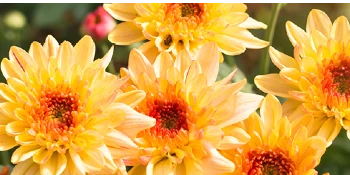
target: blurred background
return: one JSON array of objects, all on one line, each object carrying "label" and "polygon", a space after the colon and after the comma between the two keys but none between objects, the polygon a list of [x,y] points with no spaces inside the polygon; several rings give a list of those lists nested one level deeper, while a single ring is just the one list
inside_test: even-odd
[{"label": "blurred background", "polygon": [[[92,20],[88,15],[92,13],[98,16],[100,12],[93,12],[103,4],[0,4],[0,58],[7,58],[11,46],[18,46],[28,51],[30,45],[33,41],[44,42],[47,35],[53,35],[59,43],[67,40],[74,44],[84,35],[92,31],[88,28],[83,27],[94,21],[100,21],[100,16]],[[341,4],[287,4],[280,12],[277,23],[272,46],[278,50],[291,56],[293,52],[293,48],[287,36],[285,28],[285,24],[288,19],[305,30],[307,16],[311,9],[320,9],[327,13],[331,20],[333,21],[339,16],[343,15],[350,19],[350,4]],[[247,92],[262,93],[257,91],[253,84],[253,79],[257,75],[260,62],[264,49],[260,50],[253,50],[249,49],[244,53],[236,57],[229,56],[225,56],[225,62],[220,65],[220,71],[218,79],[223,78],[236,67],[240,70],[234,81],[243,79],[245,76],[249,82],[243,91]],[[332,175],[350,175],[350,141],[343,130],[331,146],[327,150],[325,154],[322,158],[321,163],[316,169],[322,174],[328,172]],[[252,17],[268,25],[270,17],[272,4],[264,4],[247,4],[248,8],[247,13]],[[131,49],[137,47],[141,44],[139,43],[128,46],[116,46],[113,57],[113,64],[116,70],[127,65],[128,56]],[[95,36],[96,48],[96,58],[101,58],[106,51],[112,44],[101,33]],[[265,30],[250,30],[254,35],[264,40]],[[270,72],[278,72],[277,68],[272,63],[270,66]],[[4,78],[0,74],[0,82],[5,82]],[[0,162],[4,162],[5,157],[0,157]],[[118,23],[118,21],[112,21]]]}]

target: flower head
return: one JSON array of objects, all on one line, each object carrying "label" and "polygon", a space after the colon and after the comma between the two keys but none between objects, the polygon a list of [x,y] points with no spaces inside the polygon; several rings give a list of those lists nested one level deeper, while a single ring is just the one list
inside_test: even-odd
[{"label": "flower head", "polygon": [[[312,114],[314,126],[309,134],[324,136],[327,140],[329,146],[337,135],[342,127],[348,131],[348,136],[350,139],[350,92],[348,89],[350,85],[348,78],[350,77],[350,46],[349,41],[350,37],[349,33],[350,29],[348,20],[343,16],[337,18],[333,24],[325,13],[319,10],[312,10],[309,15],[307,21],[306,32],[291,22],[287,22],[287,34],[294,47],[294,59],[278,51],[271,47],[270,52],[271,59],[280,70],[280,74],[273,74],[257,76],[255,80],[258,87],[265,92],[288,98],[287,102],[283,105],[286,110],[286,115],[289,115],[291,120],[295,120],[307,114]],[[277,82],[272,84],[268,82]],[[293,114],[287,114],[293,112]]]},{"label": "flower head", "polygon": [[[128,79],[128,77],[119,79],[114,75],[104,72],[111,59],[113,48],[102,58],[94,61],[95,47],[91,37],[85,36],[73,47],[67,40],[60,45],[52,36],[48,36],[43,46],[37,42],[33,42],[28,53],[20,48],[13,46],[10,50],[9,59],[3,59],[1,63],[2,72],[8,84],[0,83],[0,90],[1,104],[0,102],[1,120],[0,151],[7,150],[19,145],[12,155],[11,162],[17,164],[13,170],[12,174],[80,174],[104,172],[105,174],[117,172],[121,174],[126,174],[125,167],[121,159],[114,160],[105,144],[110,139],[109,134],[116,132],[127,132],[128,122],[135,117],[125,111],[123,105],[118,102],[121,98],[125,97],[132,101],[142,100],[145,94],[139,91],[132,91],[137,97],[126,94],[118,95],[119,89]],[[126,150],[137,149],[136,146],[124,144],[133,141],[125,134],[121,134],[120,139],[113,142]],[[132,132],[146,127],[140,123],[148,123],[148,128],[154,125],[155,120],[144,116],[136,123],[141,127],[133,127]],[[116,113],[117,109],[125,112]],[[118,126],[119,130],[113,129]]]},{"label": "flower head", "polygon": [[[257,113],[253,113],[248,119],[238,124],[232,125],[224,128],[225,132],[229,135],[238,128],[243,128],[249,134],[250,138],[249,142],[240,148],[223,151],[220,152],[236,164],[236,171],[232,174],[243,175],[313,175],[317,174],[314,168],[319,164],[321,156],[322,156],[326,149],[326,142],[324,138],[319,136],[311,136],[309,135],[305,126],[300,124],[307,124],[305,123],[296,122],[290,123],[287,117],[282,117],[282,108],[277,98],[272,95],[268,94],[264,100],[260,109],[261,117]],[[309,116],[304,116],[311,118],[310,114]]]},{"label": "flower head", "polygon": [[99,6],[95,11],[88,14],[85,18],[81,26],[81,30],[83,34],[91,35],[89,36],[93,37],[93,39],[97,40],[101,40],[106,38],[107,36],[112,30],[116,25],[116,23],[112,17],[106,12],[102,6]]},{"label": "flower head", "polygon": [[153,65],[148,60],[141,52],[135,49],[131,51],[128,69],[121,69],[121,76],[131,75],[129,89],[135,88],[146,91],[146,98],[134,109],[146,115],[156,119],[156,125],[137,134],[135,141],[140,148],[138,156],[126,159],[127,164],[134,166],[129,174],[140,174],[145,172],[152,174],[215,174],[234,171],[234,165],[218,153],[217,149],[228,149],[242,143],[237,139],[224,136],[221,128],[243,120],[259,106],[262,97],[258,95],[241,93],[239,91],[245,84],[245,80],[230,84],[234,72],[221,81],[215,82],[218,72],[219,49],[214,42],[206,43],[193,57],[187,50],[181,51],[174,61],[169,53],[163,52],[159,54]]},{"label": "flower head", "polygon": [[[251,29],[266,28],[266,25],[251,18],[245,12],[247,8],[244,4],[226,4],[215,3],[209,4],[187,3],[153,3],[123,4],[104,4],[105,9],[115,18],[125,22],[118,24],[108,37],[110,41],[118,45],[126,45],[146,39],[150,40],[139,48],[146,56],[152,64],[157,55],[162,51],[170,52],[175,57],[183,48],[193,53],[206,42],[213,41],[217,43],[221,52],[230,55],[237,55],[243,53],[246,48],[258,49],[267,46],[268,42],[259,39],[253,36],[247,29]],[[219,59],[222,61],[223,57]]]}]

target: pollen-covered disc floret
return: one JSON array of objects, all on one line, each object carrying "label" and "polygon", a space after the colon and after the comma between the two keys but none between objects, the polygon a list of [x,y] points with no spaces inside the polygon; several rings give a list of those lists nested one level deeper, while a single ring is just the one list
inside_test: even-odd
[{"label": "pollen-covered disc floret", "polygon": [[[140,109],[140,112],[145,114],[156,119],[156,125],[149,130],[155,136],[174,138],[178,134],[179,130],[183,130],[188,131],[189,125],[187,120],[191,117],[188,115],[193,115],[193,113],[185,100],[175,95],[174,91],[169,91],[164,95],[161,94],[154,96],[150,94],[146,97],[147,101],[145,100],[146,106],[142,107],[136,107],[136,110]],[[170,90],[176,90],[175,88]]]},{"label": "pollen-covered disc floret", "polygon": [[[235,72],[219,82],[215,82],[218,72],[219,60],[219,51],[217,45],[212,42],[204,45],[195,56],[191,56],[189,52],[185,50],[181,51],[175,61],[167,51],[159,54],[153,65],[148,60],[141,52],[135,49],[131,51],[128,69],[121,69],[121,77],[130,75],[132,80],[126,89],[137,88],[146,92],[146,98],[134,108],[138,111],[155,119],[156,125],[137,134],[135,141],[139,148],[139,155],[125,159],[126,164],[133,166],[129,174],[136,175],[144,173],[157,175],[166,174],[217,174],[230,172],[234,171],[234,165],[218,153],[217,149],[227,149],[241,143],[246,142],[247,138],[243,136],[239,138],[225,137],[222,128],[233,123],[237,123],[245,118],[259,106],[262,97],[258,95],[241,93],[238,92],[245,85],[245,80],[234,83],[229,83]],[[186,15],[196,12],[185,11]],[[237,135],[246,133],[242,131],[237,133]],[[182,6],[174,6],[178,9]]]},{"label": "pollen-covered disc floret", "polygon": [[[125,105],[118,102],[123,98],[128,98],[130,102],[143,100],[144,92],[130,91],[137,98],[127,94],[117,95],[122,85],[127,81],[128,77],[119,80],[115,75],[104,72],[111,59],[113,48],[102,58],[94,61],[95,46],[90,36],[85,36],[73,47],[67,40],[60,45],[52,36],[48,36],[43,46],[37,42],[33,42],[28,53],[20,48],[11,46],[10,53],[10,59],[3,59],[1,63],[1,70],[8,84],[0,83],[0,92],[1,102],[0,147],[1,151],[6,150],[19,146],[14,152],[11,158],[12,163],[17,164],[13,170],[12,174],[75,174],[79,175],[100,173],[105,174],[126,174],[125,166],[122,161],[124,154],[117,154],[112,156],[105,143],[112,143],[117,147],[123,147],[123,151],[128,150],[129,154],[135,153],[137,147],[133,144],[126,145],[125,142],[132,142],[130,138],[134,132],[153,126],[155,121],[149,117],[143,116],[132,124],[128,121],[136,118],[132,112],[138,113]],[[119,132],[118,141],[111,133]],[[118,113],[114,111],[124,111]]]},{"label": "pollen-covered disc floret", "polygon": [[[104,7],[112,16],[119,20],[126,21],[116,26],[109,36],[109,40],[114,43],[120,45],[126,45],[146,39],[150,40],[139,48],[147,57],[152,64],[159,52],[166,51],[176,56],[183,48],[193,53],[199,49],[203,44],[212,41],[217,43],[221,52],[230,55],[237,55],[243,53],[247,47],[255,49],[265,47],[268,43],[253,36],[247,29],[266,28],[266,25],[251,18],[245,12],[247,8],[244,4],[195,3],[154,3],[150,4],[144,3],[139,3],[135,4],[105,4]],[[223,61],[221,56],[220,61]]]},{"label": "pollen-covered disc floret", "polygon": [[[329,146],[336,137],[342,128],[348,130],[348,136],[350,139],[350,93],[349,89],[350,85],[350,47],[349,40],[350,36],[349,32],[350,30],[349,23],[346,17],[341,16],[336,19],[333,24],[325,13],[319,10],[314,9],[309,14],[305,31],[289,21],[286,23],[287,33],[290,40],[294,47],[294,58],[286,55],[270,47],[270,55],[273,63],[281,70],[279,74],[260,75],[255,78],[255,82],[259,88],[265,92],[288,98],[284,105],[285,113],[292,121],[301,119],[305,114],[311,114],[314,118],[310,121],[313,125],[308,132],[312,135],[318,135],[326,138]],[[276,82],[271,85],[271,81]]]},{"label": "pollen-covered disc floret", "polygon": [[312,115],[305,116],[305,121],[295,121],[291,123],[286,117],[282,117],[282,108],[277,98],[270,94],[268,94],[262,103],[260,110],[261,118],[257,113],[253,113],[248,119],[240,123],[225,127],[224,130],[227,135],[232,135],[232,131],[238,130],[238,128],[244,129],[250,137],[250,140],[244,145],[240,147],[228,150],[220,151],[225,157],[235,162],[236,168],[232,175],[316,175],[317,173],[314,168],[319,164],[321,156],[323,155],[326,149],[326,141],[323,137],[309,135],[306,126],[308,126],[308,119],[312,118]]},{"label": "pollen-covered disc floret", "polygon": [[257,148],[250,150],[247,154],[247,161],[244,167],[244,172],[248,175],[296,175],[295,172],[295,164],[291,158],[289,158],[289,153],[278,147],[277,147],[273,149],[268,149],[266,150],[262,148]]}]

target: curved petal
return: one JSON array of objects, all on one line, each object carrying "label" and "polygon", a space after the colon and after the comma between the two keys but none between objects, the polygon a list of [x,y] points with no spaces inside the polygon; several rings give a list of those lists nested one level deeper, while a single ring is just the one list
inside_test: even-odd
[{"label": "curved petal", "polygon": [[278,99],[274,96],[270,94],[268,94],[264,100],[263,100],[261,108],[260,107],[261,118],[264,124],[267,131],[268,131],[274,128],[279,120],[281,119],[282,115],[282,108],[280,103]]},{"label": "curved petal", "polygon": [[280,69],[287,67],[292,68],[299,69],[299,67],[297,63],[293,58],[289,56],[284,54],[285,53],[280,52],[271,46],[270,48],[269,46],[269,54],[273,63]]},{"label": "curved petal", "polygon": [[205,147],[208,154],[209,155],[205,156],[202,160],[199,161],[202,163],[202,168],[203,172],[201,172],[205,175],[209,175],[225,173],[229,173],[234,171],[235,167],[234,163],[224,157],[214,148],[210,145],[208,144],[207,143]]},{"label": "curved petal", "polygon": [[127,45],[144,40],[145,38],[143,34],[141,29],[136,26],[133,22],[122,22],[124,23],[117,24],[116,27],[112,30],[108,36],[108,40],[118,45]]},{"label": "curved petal", "polygon": [[55,152],[49,160],[45,163],[40,165],[40,173],[43,174],[60,174],[63,172],[66,167],[67,161],[66,156],[61,154],[57,152]]},{"label": "curved petal", "polygon": [[250,17],[248,17],[247,20],[246,20],[240,24],[238,26],[242,28],[253,29],[266,29],[267,27],[267,25],[254,19]]},{"label": "curved petal", "polygon": [[154,62],[156,58],[159,54],[158,48],[156,46],[154,41],[151,41],[144,43],[138,48],[149,61],[150,63],[154,63]]},{"label": "curved petal", "polygon": [[269,74],[267,75],[259,75],[255,77],[254,81],[258,88],[264,92],[266,93],[270,93],[274,95],[280,96],[286,98],[290,98],[289,92],[292,91],[299,90],[295,87],[287,83],[281,78],[279,74]]},{"label": "curved petal", "polygon": [[45,40],[45,42],[43,46],[44,49],[48,56],[49,57],[56,57],[59,46],[59,45],[57,41],[53,36],[49,35],[48,35]]},{"label": "curved petal", "polygon": [[309,37],[304,30],[299,27],[293,23],[289,21],[287,21],[286,26],[287,34],[289,38],[294,47],[297,43],[300,43],[306,45],[306,46],[310,46],[310,42]]},{"label": "curved petal", "polygon": [[122,132],[131,138],[135,138],[137,133],[142,130],[150,128],[154,126],[156,122],[155,119],[142,114],[137,112],[129,106],[120,103],[120,104],[117,105],[126,113],[126,117],[123,123],[115,128],[118,130]]},{"label": "curved petal", "polygon": [[153,65],[155,72],[157,78],[165,78],[166,76],[166,74],[169,68],[173,66],[174,64],[173,60],[170,54],[164,51],[162,51],[156,58],[155,63],[154,61]]},{"label": "curved petal", "polygon": [[74,57],[73,61],[81,66],[81,68],[85,69],[85,67],[93,62],[95,54],[95,44],[90,36],[84,36],[83,38],[79,40],[79,41],[74,47]]},{"label": "curved petal", "polygon": [[139,76],[141,75],[144,71],[153,82],[156,78],[156,75],[153,67],[149,61],[147,59],[139,50],[135,49],[134,49],[132,50],[131,50],[129,58],[128,66],[130,74],[134,80],[134,82],[138,82]]},{"label": "curved petal", "polygon": [[[331,30],[331,38],[333,38],[338,41],[343,41],[344,38],[348,38],[350,28],[348,19],[344,16],[340,16],[335,20]],[[345,42],[347,42],[346,40]]]},{"label": "curved petal", "polygon": [[25,175],[26,174],[35,175],[39,175],[40,173],[40,166],[31,159],[28,159],[28,160],[18,163],[14,168],[11,173],[12,174],[17,175],[21,174]]},{"label": "curved petal", "polygon": [[269,42],[262,40],[256,37],[251,33],[248,30],[240,28],[233,26],[235,27],[228,27],[223,31],[226,35],[231,36],[232,36],[234,40],[235,40],[239,43],[241,43],[244,47],[254,49],[258,49],[266,47],[268,44],[269,46]]},{"label": "curved petal", "polygon": [[235,111],[232,116],[232,117],[222,123],[218,124],[219,127],[224,127],[229,125],[234,124],[240,121],[242,121],[248,118],[250,114],[251,114],[259,107],[261,102],[263,98],[263,96],[257,95],[256,94],[244,93],[239,92],[236,96],[236,107]]},{"label": "curved petal", "polygon": [[321,32],[327,39],[329,36],[332,25],[332,23],[330,19],[326,13],[322,11],[317,9],[313,9],[309,14],[307,20],[306,28],[306,32],[309,34],[315,30]]},{"label": "curved petal", "polygon": [[135,18],[136,18],[138,13],[137,12],[134,7],[134,4],[132,3],[114,3],[112,4],[104,4],[103,6],[106,11],[113,17],[118,20],[127,21],[131,21]]},{"label": "curved petal", "polygon": [[198,61],[201,66],[202,73],[207,77],[207,82],[209,86],[213,84],[215,81],[219,71],[219,59],[220,55],[219,49],[216,43],[214,42],[210,42],[203,45],[194,56],[193,59]]},{"label": "curved petal", "polygon": [[216,42],[218,45],[220,49],[220,51],[227,55],[238,55],[244,52],[246,48],[243,45],[243,44],[236,42],[237,41],[233,39],[233,37],[226,35],[220,34],[216,34],[214,38],[212,40]]}]

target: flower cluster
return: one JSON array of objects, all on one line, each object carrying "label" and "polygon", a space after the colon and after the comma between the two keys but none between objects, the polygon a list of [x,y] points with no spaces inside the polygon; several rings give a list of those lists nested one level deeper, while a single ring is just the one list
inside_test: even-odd
[{"label": "flower cluster", "polygon": [[[0,152],[15,148],[10,160],[15,165],[11,174],[76,175],[92,174],[149,175],[214,175],[218,174],[249,175],[317,175],[315,167],[319,164],[322,156],[342,129],[346,129],[350,140],[350,40],[350,26],[348,20],[341,15],[333,24],[325,13],[319,10],[311,10],[305,31],[291,22],[286,22],[287,34],[294,48],[294,58],[284,54],[270,46],[269,51],[272,61],[280,70],[279,74],[258,75],[255,79],[257,87],[268,94],[264,97],[256,94],[240,92],[247,80],[232,82],[236,70],[217,81],[219,65],[223,60],[222,54],[235,55],[243,53],[246,48],[261,49],[270,44],[253,36],[247,29],[267,28],[266,25],[249,17],[244,4],[218,4],[173,3],[169,4],[107,4],[88,16],[82,27],[85,32],[100,41],[114,26],[108,37],[111,42],[120,45],[126,45],[144,40],[149,40],[138,48],[131,50],[127,67],[121,68],[118,76],[105,71],[112,59],[113,47],[100,59],[95,59],[95,44],[90,36],[85,36],[74,46],[66,40],[60,44],[49,34],[43,45],[33,41],[28,52],[16,46],[10,47],[9,58],[2,59],[1,70],[6,82],[0,84]],[[107,12],[116,19],[126,21],[116,25],[109,16],[105,19]],[[288,98],[282,105],[276,96]]]}]

